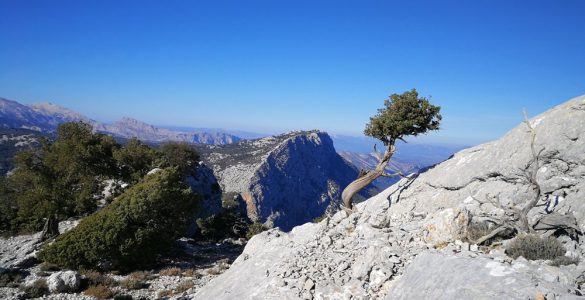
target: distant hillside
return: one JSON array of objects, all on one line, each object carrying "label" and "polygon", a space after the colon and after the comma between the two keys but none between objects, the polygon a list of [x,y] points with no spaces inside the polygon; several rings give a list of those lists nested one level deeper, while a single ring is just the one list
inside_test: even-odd
[{"label": "distant hillside", "polygon": [[15,154],[19,151],[33,147],[39,146],[39,138],[44,135],[34,130],[24,129],[20,129],[0,128],[0,176],[4,175],[13,168],[13,159]]},{"label": "distant hillside", "polygon": [[59,124],[72,121],[83,121],[92,125],[96,131],[110,134],[117,137],[128,138],[136,137],[141,140],[153,142],[174,141],[180,141],[192,143],[219,144],[229,144],[241,139],[234,135],[218,132],[191,132],[175,131],[154,126],[131,118],[125,117],[113,124],[106,124],[96,121],[76,112],[51,103],[40,103],[27,106],[11,100],[0,98],[0,127],[7,128],[28,129],[40,132],[53,132]]}]

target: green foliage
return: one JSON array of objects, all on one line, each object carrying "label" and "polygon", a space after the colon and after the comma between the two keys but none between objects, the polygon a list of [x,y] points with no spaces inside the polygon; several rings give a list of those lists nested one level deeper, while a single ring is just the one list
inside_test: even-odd
[{"label": "green foliage", "polygon": [[40,149],[31,149],[20,152],[14,158],[16,168],[13,174],[0,182],[0,211],[2,211],[0,230],[5,231],[22,231],[26,232],[37,231],[41,229],[45,218],[52,215],[56,216],[59,221],[75,215],[80,215],[93,211],[96,207],[95,195],[101,191],[101,179],[117,175],[117,167],[112,155],[113,151],[119,147],[111,137],[99,134],[93,134],[90,124],[80,123],[65,123],[58,127],[58,136],[54,144],[42,139]]},{"label": "green foliage", "polygon": [[45,246],[38,254],[38,258],[65,268],[79,269],[84,267],[93,269],[106,268],[125,270],[147,265],[155,260],[157,255],[169,249],[177,237],[184,232],[187,225],[188,218],[192,216],[196,207],[196,198],[184,182],[182,174],[175,168],[169,168],[145,177],[143,181],[130,188],[106,207],[81,221],[79,225],[70,231],[58,237],[54,243]]},{"label": "green foliage", "polygon": [[147,145],[144,144],[134,137],[122,148],[116,150],[113,154],[114,159],[118,162],[120,169],[122,179],[128,182],[138,182],[149,171],[154,168],[154,163],[160,155],[157,151]]},{"label": "green foliage", "polygon": [[198,153],[195,149],[193,145],[183,142],[168,142],[163,144],[162,144],[159,150],[162,155],[162,167],[168,167],[173,166],[178,167],[179,171],[183,174],[190,174],[193,170],[194,167],[199,163],[200,157]]},{"label": "green foliage", "polygon": [[414,136],[425,133],[432,130],[438,130],[441,120],[440,107],[432,105],[426,97],[419,97],[418,92],[413,89],[402,94],[392,94],[384,103],[384,108],[379,109],[377,115],[371,118],[364,131],[365,135],[373,137],[382,141],[385,145],[392,144],[397,140],[409,135]]},{"label": "green foliage", "polygon": [[246,234],[246,239],[250,239],[255,235],[267,230],[269,229],[264,225],[264,224],[256,222],[255,222],[250,225]]},{"label": "green foliage", "polygon": [[195,220],[200,230],[200,235],[207,239],[214,240],[223,239],[229,237],[241,237],[245,231],[247,225],[244,219],[239,216],[233,211],[228,209],[223,211],[220,213],[204,219],[202,218]]},{"label": "green foliage", "polygon": [[520,256],[521,256],[529,260],[552,260],[562,256],[567,252],[561,243],[554,236],[542,237],[532,234],[520,234],[506,246],[506,254],[515,259]]}]

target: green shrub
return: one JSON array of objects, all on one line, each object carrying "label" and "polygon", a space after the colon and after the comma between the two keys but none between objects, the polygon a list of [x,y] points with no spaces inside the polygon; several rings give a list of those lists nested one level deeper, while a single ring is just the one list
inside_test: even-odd
[{"label": "green shrub", "polygon": [[59,126],[56,140],[52,143],[47,140],[42,140],[40,148],[21,151],[14,156],[15,170],[11,176],[1,180],[0,185],[0,230],[7,232],[31,232],[40,230],[48,216],[56,216],[59,221],[72,216],[82,215],[93,211],[96,207],[95,195],[101,192],[101,183],[103,178],[114,177],[118,175],[118,169],[112,155],[113,151],[119,147],[112,137],[93,133],[91,125],[79,122],[63,123]]},{"label": "green shrub", "polygon": [[529,260],[552,260],[565,255],[566,251],[561,242],[559,242],[554,236],[546,237],[542,237],[532,234],[520,234],[509,243],[506,248],[506,254],[515,259],[521,256]]},{"label": "green shrub", "polygon": [[53,244],[47,245],[38,253],[38,257],[46,262],[53,263],[61,267],[77,269],[82,268],[127,270],[140,266],[144,266],[155,261],[158,255],[169,249],[177,237],[185,231],[188,219],[194,214],[196,207],[196,198],[185,183],[181,173],[175,168],[169,168],[145,177],[143,181],[130,188],[124,193],[103,209],[81,221],[79,225],[70,231],[58,237]]},{"label": "green shrub", "polygon": [[250,239],[255,235],[267,230],[269,229],[262,223],[255,222],[250,225],[246,234],[246,239]]},{"label": "green shrub", "polygon": [[4,269],[0,268],[0,287],[18,287],[20,282],[24,280],[25,277],[26,279],[27,274],[22,271],[13,269]]},{"label": "green shrub", "polygon": [[23,285],[19,288],[26,294],[27,298],[39,298],[50,293],[49,292],[48,286],[45,279],[38,279],[29,285]]},{"label": "green shrub", "polygon": [[128,141],[123,147],[113,152],[113,157],[118,163],[123,180],[130,182],[138,182],[143,177],[154,167],[154,163],[160,155],[157,151],[135,138]]},{"label": "green shrub", "polygon": [[162,161],[161,165],[165,167],[178,167],[179,171],[183,174],[190,174],[198,163],[200,159],[199,155],[192,144],[187,143],[183,142],[167,142],[162,144],[159,150],[162,155]]},{"label": "green shrub", "polygon": [[245,231],[247,226],[246,221],[238,215],[232,210],[225,210],[217,214],[204,219],[202,218],[196,220],[197,226],[199,227],[201,236],[207,239],[212,240],[224,239],[230,237],[241,237]]}]

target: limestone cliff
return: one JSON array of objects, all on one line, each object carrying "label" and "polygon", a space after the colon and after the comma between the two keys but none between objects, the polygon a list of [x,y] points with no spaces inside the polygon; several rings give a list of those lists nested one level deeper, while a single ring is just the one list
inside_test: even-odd
[{"label": "limestone cliff", "polygon": [[322,215],[328,208],[337,209],[340,199],[341,190],[350,182],[357,177],[358,172],[355,168],[336,153],[331,139],[326,133],[318,131],[309,132],[292,132],[282,135],[255,140],[241,141],[235,144],[218,146],[200,146],[204,162],[212,167],[224,192],[235,192],[240,194],[245,202],[248,216],[254,220],[278,227],[286,231],[297,225],[307,222]]},{"label": "limestone cliff", "polygon": [[[357,205],[352,215],[342,211],[317,224],[310,223],[293,228],[290,233],[273,230],[255,236],[229,270],[192,295],[196,299],[231,299],[235,295],[242,299],[575,299],[582,294],[585,269],[585,244],[582,239],[571,238],[561,231],[557,233],[569,256],[580,258],[579,264],[556,267],[542,261],[513,260],[505,255],[502,248],[480,249],[459,240],[472,218],[482,212],[488,212],[496,216],[502,212],[496,207],[475,201],[490,195],[498,195],[503,204],[524,203],[532,196],[530,184],[522,180],[521,174],[532,157],[530,150],[530,135],[525,124],[521,124],[499,140],[461,151],[452,158],[419,175],[406,178],[374,197]],[[585,96],[580,96],[529,120],[536,133],[535,147],[541,154],[542,165],[536,172],[543,191],[538,205],[530,212],[530,219],[553,211],[561,215],[574,214],[581,232],[585,230]]]}]

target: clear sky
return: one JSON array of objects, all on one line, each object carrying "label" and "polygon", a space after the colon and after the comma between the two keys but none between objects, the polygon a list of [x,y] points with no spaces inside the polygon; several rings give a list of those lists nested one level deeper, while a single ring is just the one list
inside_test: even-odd
[{"label": "clear sky", "polygon": [[0,0],[0,96],[26,103],[50,101],[83,113],[94,119],[110,122],[127,115],[153,124],[229,128],[273,133],[286,130],[318,128],[341,134],[360,134],[365,124],[388,95],[414,88],[442,107],[444,120],[442,132],[429,136],[430,140],[472,143],[497,138],[521,121],[523,107],[531,116],[585,92],[585,0],[520,1],[508,0],[447,1],[147,1],[42,1]]}]

